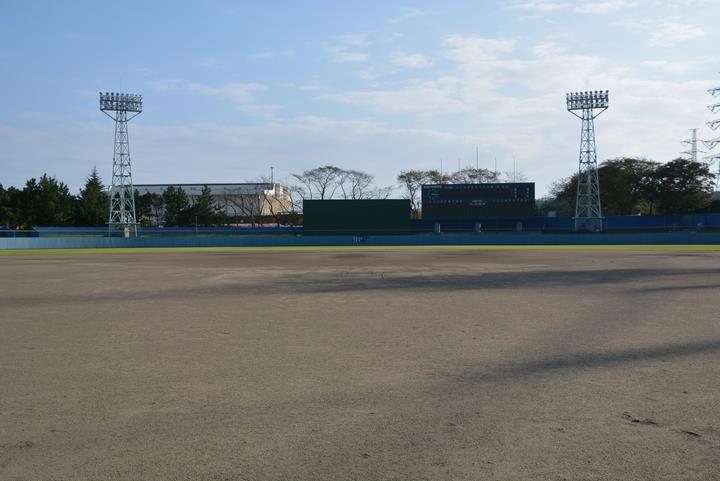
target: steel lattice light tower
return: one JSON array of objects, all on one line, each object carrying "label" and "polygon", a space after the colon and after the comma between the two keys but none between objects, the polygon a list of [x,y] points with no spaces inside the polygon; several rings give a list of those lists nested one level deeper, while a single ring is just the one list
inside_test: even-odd
[{"label": "steel lattice light tower", "polygon": [[113,162],[112,183],[110,191],[109,230],[109,235],[137,236],[137,226],[135,210],[134,193],[132,180],[128,133],[128,121],[142,112],[142,96],[137,94],[105,93],[100,92],[100,110],[115,121],[115,132]]},{"label": "steel lattice light tower", "polygon": [[[594,119],[609,107],[609,91],[605,91],[593,91],[570,93],[566,94],[567,110],[582,120],[576,203],[575,224],[575,231],[586,230],[594,232],[602,231],[603,227],[598,173],[594,123]],[[576,111],[581,111],[580,116]]]}]

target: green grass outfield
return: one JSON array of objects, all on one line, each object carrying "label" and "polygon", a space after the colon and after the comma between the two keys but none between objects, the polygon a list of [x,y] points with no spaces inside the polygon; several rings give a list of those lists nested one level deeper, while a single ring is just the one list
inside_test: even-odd
[{"label": "green grass outfield", "polygon": [[224,252],[280,252],[287,251],[291,252],[306,251],[392,251],[415,250],[535,250],[598,251],[720,251],[720,245],[711,245],[430,245],[396,246],[266,246],[250,247],[246,246],[236,247],[154,247],[132,248],[89,248],[67,249],[32,249],[0,250],[0,256],[66,255],[71,254],[123,254],[150,253],[159,254],[163,253]]}]

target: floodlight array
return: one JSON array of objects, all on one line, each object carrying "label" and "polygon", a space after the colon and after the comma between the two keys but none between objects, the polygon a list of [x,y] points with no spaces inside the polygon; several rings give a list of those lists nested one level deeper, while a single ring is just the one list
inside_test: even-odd
[{"label": "floodlight array", "polygon": [[718,130],[716,129],[720,128],[720,119],[717,119],[707,122],[707,125],[713,130]]},{"label": "floodlight array", "polygon": [[717,104],[709,105],[707,106],[708,110],[710,110],[712,113],[716,113],[720,112],[720,103],[715,103]]},{"label": "floodlight array", "polygon": [[566,96],[567,104],[567,108],[569,111],[591,109],[607,109],[609,105],[609,91],[605,90],[606,91],[592,91],[568,93]]},{"label": "floodlight array", "polygon": [[708,90],[708,94],[709,93],[714,96],[719,96],[720,94],[720,87],[716,87]]},{"label": "floodlight array", "polygon": [[133,94],[109,92],[100,92],[100,111],[109,111],[142,112],[142,95],[138,94]]}]

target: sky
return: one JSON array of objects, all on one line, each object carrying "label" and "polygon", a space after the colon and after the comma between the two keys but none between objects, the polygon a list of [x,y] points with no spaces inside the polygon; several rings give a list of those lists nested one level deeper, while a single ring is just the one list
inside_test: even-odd
[{"label": "sky", "polygon": [[273,172],[280,181],[306,169],[328,164],[370,172],[380,186],[395,185],[399,171],[413,169],[457,170],[459,165],[511,171],[514,165],[544,196],[553,182],[576,171],[581,123],[565,109],[565,92],[609,89],[611,107],[596,120],[598,159],[637,156],[663,162],[679,157],[690,128],[699,128],[702,139],[719,136],[704,124],[714,117],[706,106],[714,102],[707,89],[720,85],[720,2],[713,0],[634,0],[362,1],[133,2],[1,0],[0,9],[0,184],[22,186],[28,178],[50,173],[77,191],[95,165],[104,181],[110,182],[114,123],[99,111],[98,91],[143,93],[145,111],[129,124],[134,183],[201,183],[254,181]]}]

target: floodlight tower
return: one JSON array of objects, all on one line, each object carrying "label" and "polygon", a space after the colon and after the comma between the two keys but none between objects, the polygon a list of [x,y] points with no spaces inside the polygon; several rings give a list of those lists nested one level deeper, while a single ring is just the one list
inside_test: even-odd
[{"label": "floodlight tower", "polygon": [[133,94],[100,92],[100,110],[115,121],[115,134],[113,160],[112,183],[110,191],[109,230],[109,235],[137,236],[137,226],[135,210],[134,193],[131,171],[131,162],[129,149],[128,128],[128,122],[142,112],[142,95]]},{"label": "floodlight tower", "polygon": [[[609,107],[609,91],[591,91],[570,93],[566,94],[567,110],[582,120],[576,202],[575,225],[575,231],[585,230],[595,232],[602,232],[602,214],[599,185],[594,124],[594,119]],[[575,113],[580,110],[581,114]]]}]

